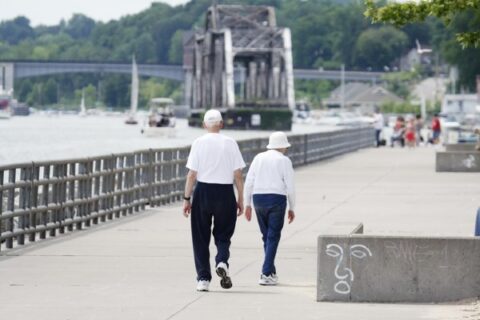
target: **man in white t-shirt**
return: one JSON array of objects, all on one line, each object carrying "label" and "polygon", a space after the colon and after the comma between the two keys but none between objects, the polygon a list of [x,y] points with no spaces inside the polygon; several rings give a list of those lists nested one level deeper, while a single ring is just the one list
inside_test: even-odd
[{"label": "man in white t-shirt", "polygon": [[260,153],[253,159],[246,178],[244,199],[246,207],[245,217],[250,222],[252,213],[252,199],[263,240],[265,257],[259,282],[260,285],[277,285],[278,279],[275,264],[275,258],[280,239],[287,207],[287,201],[289,206],[288,215],[289,223],[293,222],[295,215],[294,209],[295,201],[294,173],[292,163],[290,159],[284,155],[290,145],[286,135],[282,132],[275,132],[270,135],[269,142],[267,146],[268,151]]},{"label": "man in white t-shirt", "polygon": [[[217,110],[211,109],[204,114],[204,126],[208,133],[196,139],[192,145],[186,166],[189,170],[185,187],[183,212],[187,218],[191,212],[191,227],[195,264],[197,275],[197,291],[208,291],[211,278],[209,245],[212,232],[217,247],[216,264],[216,273],[221,279],[220,283],[223,288],[227,289],[232,287],[232,282],[230,277],[228,260],[230,255],[229,248],[235,228],[237,216],[243,214],[243,184],[242,169],[246,167],[236,141],[219,133],[223,126],[222,114]],[[234,191],[234,182],[238,192],[238,200],[236,199]],[[213,233],[211,229],[213,219]],[[193,202],[191,200],[193,191]],[[196,182],[194,193],[193,188]]]}]

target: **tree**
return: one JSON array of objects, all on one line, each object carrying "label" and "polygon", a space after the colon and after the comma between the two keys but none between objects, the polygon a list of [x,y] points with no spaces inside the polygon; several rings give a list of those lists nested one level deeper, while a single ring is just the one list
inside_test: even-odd
[{"label": "tree", "polygon": [[408,42],[408,38],[405,33],[394,28],[389,26],[376,29],[369,29],[363,32],[359,37],[355,46],[355,61],[357,65],[366,68],[371,68],[377,70],[382,70],[386,67],[390,67],[394,61],[400,57],[407,47]]},{"label": "tree", "polygon": [[409,98],[412,91],[412,89],[416,82],[419,78],[419,74],[416,70],[412,72],[399,72],[385,73],[382,79],[386,84],[388,90],[405,100]]},{"label": "tree", "polygon": [[374,0],[364,0],[366,7],[365,15],[371,18],[375,22],[383,22],[390,23],[396,26],[402,26],[412,22],[424,21],[427,17],[432,16],[442,19],[446,25],[450,25],[457,15],[461,13],[470,12],[474,14],[476,19],[476,26],[475,31],[469,30],[464,30],[457,33],[456,36],[457,41],[464,47],[480,47],[480,33],[478,23],[480,16],[480,0],[422,0],[417,3],[413,2],[401,3],[391,3],[385,6],[377,7]]},{"label": "tree", "polygon": [[0,23],[0,40],[4,40],[10,44],[16,45],[22,41],[34,37],[34,32],[30,25],[30,20],[22,16],[20,16],[10,21],[7,21]]},{"label": "tree", "polygon": [[175,64],[179,64],[183,63],[183,40],[184,30],[177,30],[172,37],[171,44],[169,52],[169,63]]},{"label": "tree", "polygon": [[77,103],[77,105],[80,105],[83,94],[85,98],[85,103],[86,107],[92,107],[96,105],[97,92],[95,87],[91,84],[89,84],[89,85],[81,89],[75,91],[75,100]]},{"label": "tree", "polygon": [[57,103],[58,91],[57,85],[55,81],[51,78],[45,83],[45,84],[43,88],[42,95],[43,95],[42,100],[43,104],[49,105]]},{"label": "tree", "polygon": [[65,32],[70,35],[73,39],[85,38],[89,37],[96,25],[94,20],[84,15],[80,14],[74,14],[72,18],[68,22],[65,28]]}]

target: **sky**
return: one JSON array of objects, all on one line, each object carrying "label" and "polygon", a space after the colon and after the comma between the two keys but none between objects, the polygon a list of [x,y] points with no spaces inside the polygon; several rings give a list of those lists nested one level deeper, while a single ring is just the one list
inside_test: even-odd
[{"label": "sky", "polygon": [[[96,20],[105,22],[114,19],[118,19],[124,15],[135,14],[148,8],[154,0],[56,0],[0,0],[0,21],[9,20],[21,15],[25,16],[30,19],[32,27],[42,24],[47,25],[54,25],[59,23],[61,19],[67,20],[75,13],[82,13]],[[190,0],[161,0],[159,1],[173,5],[184,4]]]}]

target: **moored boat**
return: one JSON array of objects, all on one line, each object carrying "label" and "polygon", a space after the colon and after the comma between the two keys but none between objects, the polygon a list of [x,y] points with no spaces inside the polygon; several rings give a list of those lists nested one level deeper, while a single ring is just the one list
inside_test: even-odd
[{"label": "moored boat", "polygon": [[174,101],[169,98],[154,98],[150,100],[149,106],[150,110],[148,115],[141,130],[142,133],[148,136],[163,136],[167,135],[170,136],[174,134],[174,128],[176,124],[176,118],[173,112]]}]

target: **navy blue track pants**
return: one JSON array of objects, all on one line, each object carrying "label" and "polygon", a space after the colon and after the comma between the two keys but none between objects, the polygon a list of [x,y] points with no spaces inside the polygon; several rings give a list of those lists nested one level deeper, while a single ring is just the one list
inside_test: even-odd
[{"label": "navy blue track pants", "polygon": [[[195,265],[197,273],[197,280],[211,280],[210,256],[209,247],[212,232],[217,250],[217,254],[215,258],[216,264],[223,262],[228,265],[228,261],[230,254],[229,250],[236,223],[237,215],[236,216],[237,206],[233,185],[203,183],[198,181],[193,195],[191,218],[191,226]],[[213,233],[212,230],[212,219],[213,221]]]}]

